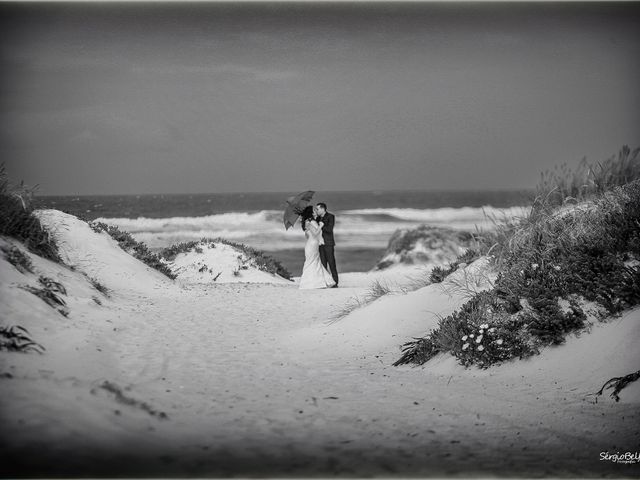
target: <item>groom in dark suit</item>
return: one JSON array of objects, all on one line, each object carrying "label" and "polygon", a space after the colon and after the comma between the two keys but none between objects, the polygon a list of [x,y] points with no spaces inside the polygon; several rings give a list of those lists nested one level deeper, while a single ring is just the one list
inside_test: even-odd
[{"label": "groom in dark suit", "polygon": [[335,216],[327,211],[327,207],[326,204],[321,202],[316,204],[319,217],[323,223],[322,230],[322,236],[325,244],[319,246],[319,252],[322,265],[326,268],[328,266],[335,283],[335,285],[331,288],[336,288],[338,285],[338,276],[334,252],[335,242],[333,232],[335,221]]}]

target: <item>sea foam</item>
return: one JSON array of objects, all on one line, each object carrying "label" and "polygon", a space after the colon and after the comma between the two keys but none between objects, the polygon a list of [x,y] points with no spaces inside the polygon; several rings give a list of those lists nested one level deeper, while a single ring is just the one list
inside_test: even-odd
[{"label": "sea foam", "polygon": [[[284,230],[281,210],[262,210],[254,212],[232,212],[202,216],[192,216],[161,218],[99,218],[95,220],[117,226],[121,229],[130,232],[137,240],[145,242],[152,248],[162,248],[174,243],[200,239],[204,237],[212,238],[221,237],[265,250],[272,251],[301,248],[305,240],[303,232],[298,222],[292,229]],[[335,211],[336,219],[335,231],[336,243],[342,248],[385,248],[390,237],[397,229],[416,227],[423,224],[460,230],[474,231],[478,228],[491,229],[493,224],[491,218],[510,218],[524,214],[524,207],[498,208],[488,206],[476,207],[421,209],[409,208],[376,208]]]}]

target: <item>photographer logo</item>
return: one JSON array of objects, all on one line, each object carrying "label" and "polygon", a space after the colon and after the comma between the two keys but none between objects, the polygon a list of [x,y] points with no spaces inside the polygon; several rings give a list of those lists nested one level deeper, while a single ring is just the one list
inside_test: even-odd
[{"label": "photographer logo", "polygon": [[600,461],[606,460],[610,461],[614,463],[623,464],[635,464],[640,462],[640,452],[622,452],[624,453],[617,452],[614,454],[607,452],[600,452]]}]

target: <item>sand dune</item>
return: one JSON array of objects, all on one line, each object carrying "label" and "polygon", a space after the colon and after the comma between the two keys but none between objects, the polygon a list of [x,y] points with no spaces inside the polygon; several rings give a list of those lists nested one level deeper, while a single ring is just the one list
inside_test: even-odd
[{"label": "sand dune", "polygon": [[[374,278],[400,286],[420,269],[403,267],[367,274],[342,274],[340,289],[299,291],[296,283],[256,275],[247,269],[248,282],[171,281],[123,252],[106,234],[97,234],[80,221],[48,211],[49,227],[57,227],[63,256],[75,271],[32,255],[35,274],[23,274],[0,258],[0,314],[9,324],[24,325],[47,350],[44,355],[0,352],[2,451],[10,461],[1,463],[0,474],[78,475],[321,476],[472,476],[637,476],[640,466],[599,460],[600,452],[636,451],[640,438],[637,427],[640,390],[636,384],[623,390],[619,404],[604,395],[596,404],[591,396],[608,378],[637,370],[640,360],[636,345],[640,335],[640,308],[593,326],[591,333],[570,337],[565,345],[547,349],[532,359],[509,362],[487,370],[464,369],[449,355],[440,355],[421,367],[392,367],[401,344],[435,326],[438,315],[445,315],[464,303],[464,295],[456,286],[456,275],[474,278],[474,289],[488,288],[482,279],[491,278],[483,259],[457,272],[447,281],[406,294],[396,293],[381,298],[337,321],[333,317],[354,296],[363,296]],[[37,285],[37,275],[46,275],[66,285],[67,318],[18,285]],[[109,299],[95,290],[84,274],[103,282],[112,291]],[[1,238],[3,244],[21,245]]]}]

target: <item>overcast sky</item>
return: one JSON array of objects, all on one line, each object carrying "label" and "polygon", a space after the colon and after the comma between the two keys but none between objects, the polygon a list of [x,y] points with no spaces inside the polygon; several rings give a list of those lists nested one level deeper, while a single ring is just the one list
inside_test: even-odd
[{"label": "overcast sky", "polygon": [[0,149],[12,179],[41,184],[40,194],[175,193],[314,190],[520,188],[534,186],[541,170],[566,161],[574,165],[584,156],[594,161],[609,157],[623,145],[640,146],[640,9],[638,4],[609,5],[583,4],[495,4],[369,4],[365,5],[293,4],[72,4],[38,5],[4,3],[0,7]]}]

